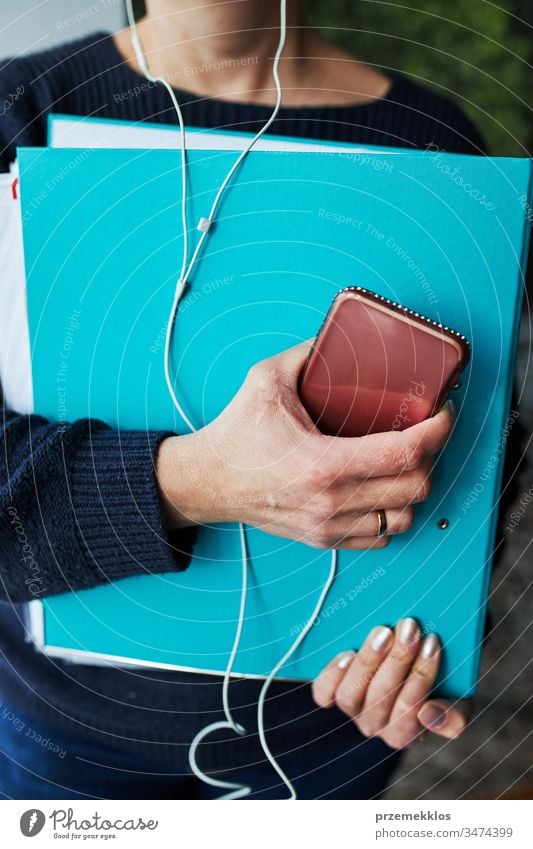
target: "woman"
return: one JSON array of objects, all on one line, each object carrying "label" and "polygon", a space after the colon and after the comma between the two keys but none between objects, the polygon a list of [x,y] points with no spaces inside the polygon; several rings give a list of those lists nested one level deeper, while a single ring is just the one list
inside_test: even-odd
[{"label": "woman", "polygon": [[[378,537],[378,511],[385,510],[389,534],[405,531],[414,520],[413,504],[428,496],[432,456],[443,446],[453,427],[450,408],[403,433],[329,443],[312,427],[297,398],[296,380],[307,350],[301,345],[254,368],[224,414],[202,431],[182,438],[160,432],[116,434],[102,422],[83,420],[59,430],[38,416],[24,417],[6,409],[2,429],[0,672],[0,793],[11,798],[195,798],[212,794],[187,772],[187,748],[198,729],[220,718],[221,680],[204,675],[76,666],[43,657],[24,641],[23,612],[29,597],[13,522],[14,510],[38,564],[45,594],[69,591],[148,571],[159,572],[185,569],[199,523],[241,521],[314,546],[358,549],[384,546],[389,539]],[[375,628],[357,655],[347,647],[310,687],[275,681],[266,707],[269,744],[302,798],[366,798],[382,793],[402,750],[428,730],[446,738],[456,737],[465,728],[468,706],[429,698],[440,661],[437,637],[422,637],[414,620],[406,619],[391,628]],[[271,133],[339,141],[480,153],[483,147],[480,136],[456,106],[399,75],[379,73],[335,47],[305,25],[300,2],[289,3],[289,29],[280,71],[285,99]],[[242,3],[149,0],[138,32],[153,75],[162,75],[176,88],[186,125],[256,132],[268,119],[275,101],[271,59],[278,39],[278,5],[255,0]],[[175,115],[164,87],[143,84],[128,30],[111,37],[103,32],[38,55],[6,62],[0,74],[1,95],[24,86],[24,92],[1,121],[0,150],[2,171],[15,158],[15,146],[44,144],[48,112],[175,123]],[[252,799],[287,795],[251,732],[241,739],[229,734],[201,746],[201,767],[253,787]],[[238,680],[230,685],[234,716],[252,731],[259,684]],[[290,455],[302,475],[302,485],[274,504],[267,493],[281,491],[293,472],[283,458]]]}]

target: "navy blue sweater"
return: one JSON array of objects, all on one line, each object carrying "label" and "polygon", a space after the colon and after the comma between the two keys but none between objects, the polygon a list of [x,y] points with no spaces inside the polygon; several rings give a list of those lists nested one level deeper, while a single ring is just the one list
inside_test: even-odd
[{"label": "navy blue sweater", "polygon": [[[31,558],[38,564],[39,596],[83,588],[137,574],[185,569],[194,539],[193,529],[166,538],[154,471],[154,459],[164,432],[115,432],[101,421],[77,421],[62,432],[38,416],[21,416],[4,409],[1,431],[0,476],[0,695],[32,716],[46,715],[48,721],[71,725],[81,733],[111,735],[105,739],[127,741],[129,747],[138,747],[140,758],[151,741],[168,744],[160,753],[185,745],[200,725],[215,718],[220,705],[220,681],[206,676],[75,666],[45,658],[24,641],[21,604],[37,594],[21,558],[21,532],[31,549]],[[90,37],[28,58],[6,61],[0,71],[0,101],[23,90],[0,120],[0,168],[5,171],[18,146],[45,144],[46,115],[51,112],[173,123],[176,117],[163,88],[144,85],[140,94],[134,93],[144,80],[125,64],[111,37],[101,32]],[[448,151],[479,154],[484,148],[479,134],[455,104],[396,74],[385,99],[356,106],[282,108],[272,133],[348,142],[420,148],[431,144]],[[178,91],[187,125],[256,131],[271,113],[267,107],[200,98]],[[331,722],[327,713],[314,711],[307,688],[299,687],[288,700],[290,685],[277,683],[272,691],[284,719],[290,711],[314,724]],[[232,691],[237,704],[253,704],[257,685],[241,681]]]}]

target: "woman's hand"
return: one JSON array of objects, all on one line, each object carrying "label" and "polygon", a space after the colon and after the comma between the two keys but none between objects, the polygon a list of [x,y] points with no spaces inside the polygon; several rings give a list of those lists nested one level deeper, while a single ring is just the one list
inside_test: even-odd
[{"label": "woman's hand", "polygon": [[376,537],[380,526],[376,510],[385,510],[389,534],[407,531],[413,523],[413,505],[429,497],[432,456],[443,447],[451,432],[453,420],[448,406],[431,419],[405,430],[354,438],[340,438],[322,435],[301,404],[297,390],[298,377],[310,347],[307,342],[254,365],[234,399],[214,421],[195,434],[165,439],[159,449],[157,469],[162,497],[171,524],[176,527],[194,524],[242,521],[279,536],[301,541],[314,547],[353,549],[380,548],[386,545],[389,537]]},{"label": "woman's hand", "polygon": [[412,619],[404,619],[394,629],[379,626],[371,631],[359,652],[347,651],[336,657],[313,682],[313,698],[320,707],[328,708],[335,705],[348,716],[365,736],[380,738],[392,748],[403,749],[422,737],[428,731],[446,738],[455,738],[464,731],[472,709],[471,701],[453,702],[442,699],[427,699],[438,673],[440,657],[440,645],[436,636],[431,634],[422,639],[416,622]]}]

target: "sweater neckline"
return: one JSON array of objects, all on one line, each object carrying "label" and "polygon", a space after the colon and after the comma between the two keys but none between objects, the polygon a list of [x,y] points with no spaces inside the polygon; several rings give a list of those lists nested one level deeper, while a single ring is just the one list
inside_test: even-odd
[{"label": "sweater neckline", "polygon": [[[390,82],[389,88],[383,97],[373,99],[366,103],[340,104],[324,105],[281,106],[278,116],[304,115],[310,113],[314,115],[333,115],[341,112],[379,109],[385,104],[395,101],[397,92],[403,78],[400,74],[388,71]],[[272,113],[272,106],[250,102],[235,101],[203,96],[187,90],[177,88],[173,86],[173,90],[180,103],[185,106],[201,102],[212,103],[220,108],[226,108],[235,115],[240,111],[249,116],[252,111],[258,115]],[[103,32],[95,34],[95,41],[107,50],[112,60],[111,68],[120,69],[139,84],[146,83],[146,78],[131,67],[118,48],[111,33]]]}]

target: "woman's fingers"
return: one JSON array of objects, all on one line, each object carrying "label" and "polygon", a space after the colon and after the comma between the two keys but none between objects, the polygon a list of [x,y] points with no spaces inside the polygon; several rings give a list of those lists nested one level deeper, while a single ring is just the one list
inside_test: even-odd
[{"label": "woman's fingers", "polygon": [[373,629],[359,652],[347,651],[337,656],[313,683],[313,695],[316,703],[323,707],[337,706],[352,719],[362,733],[368,736],[378,736],[392,748],[402,749],[410,745],[427,730],[449,739],[457,737],[465,728],[472,710],[471,701],[454,703],[441,699],[427,699],[434,686],[439,667],[441,650],[438,638],[433,633],[421,640],[416,621],[410,618],[400,621],[394,630],[381,626]]},{"label": "woman's fingers", "polygon": [[[377,511],[356,515],[348,515],[336,517],[331,523],[332,533],[338,527],[340,538],[343,531],[350,537],[364,536],[373,537],[377,536],[381,526]],[[403,533],[412,527],[414,520],[414,512],[412,507],[406,505],[403,509],[393,508],[385,510],[388,535]]]},{"label": "woman's fingers", "polygon": [[344,475],[346,479],[389,476],[395,476],[401,473],[418,467],[422,462],[436,453],[442,448],[449,437],[453,427],[453,411],[447,403],[438,414],[403,431],[393,431],[353,438],[343,438],[324,436],[320,437],[324,443],[328,442],[328,453],[332,462]]},{"label": "woman's fingers", "polygon": [[363,706],[368,687],[383,660],[386,656],[393,639],[393,632],[389,627],[379,626],[372,630],[360,650],[351,661],[336,691],[336,704],[344,713],[353,718],[358,715]]},{"label": "woman's fingers", "polygon": [[407,532],[412,527],[414,520],[413,508],[409,507],[401,509],[390,509],[384,510],[387,527],[385,536],[378,536],[381,524],[377,511],[366,514],[351,516],[338,516],[330,520],[323,526],[327,533],[320,539],[321,547],[354,550],[359,550],[373,548],[382,548],[389,544],[389,536]]},{"label": "woman's fingers", "polygon": [[393,476],[354,479],[344,482],[338,487],[339,499],[343,512],[371,512],[379,508],[400,509],[425,500],[430,492],[433,461],[429,459],[424,461],[415,469]]},{"label": "woman's fingers", "polygon": [[396,509],[386,510],[385,514],[387,526],[386,535],[378,536],[381,525],[377,512],[354,517],[339,517],[328,524],[328,534],[325,547],[350,550],[358,550],[377,549],[386,547],[390,541],[390,536],[405,532],[411,528],[414,520],[412,507],[407,507],[400,510]]},{"label": "woman's fingers", "polygon": [[417,717],[421,707],[434,685],[440,663],[440,645],[437,636],[430,633],[419,645],[416,656],[405,682],[399,691],[389,717],[389,721],[383,737],[384,741],[393,748],[404,748],[410,744],[419,737],[424,728]]},{"label": "woman's fingers", "polygon": [[387,525],[385,535],[377,536],[381,526],[377,511],[362,515],[337,517],[325,523],[316,525],[315,530],[323,529],[324,533],[315,541],[306,537],[305,541],[312,546],[319,547],[353,550],[377,549],[386,547],[390,541],[390,536],[407,532],[415,522],[412,507],[406,507],[402,509],[388,509],[384,511]]},{"label": "woman's fingers", "polygon": [[368,687],[365,698],[363,707],[357,718],[358,728],[367,736],[377,736],[386,728],[399,693],[411,671],[411,668],[419,650],[419,641],[420,635],[418,626],[415,620],[410,617],[399,622],[395,629],[394,639],[387,656],[380,665]]},{"label": "woman's fingers", "polygon": [[380,549],[386,547],[390,542],[390,537],[388,536],[379,537],[375,536],[370,537],[354,536],[356,537],[351,537],[332,541],[330,548],[349,550],[359,550]]},{"label": "woman's fingers", "polygon": [[418,711],[418,719],[421,725],[433,733],[446,738],[451,739],[458,737],[465,730],[471,715],[473,707],[471,700],[454,703],[441,699],[427,700]]},{"label": "woman's fingers", "polygon": [[312,687],[312,692],[313,698],[316,704],[323,708],[327,708],[332,707],[335,703],[336,690],[342,679],[355,654],[354,650],[349,650],[341,653],[334,658],[322,671],[313,682]]}]

